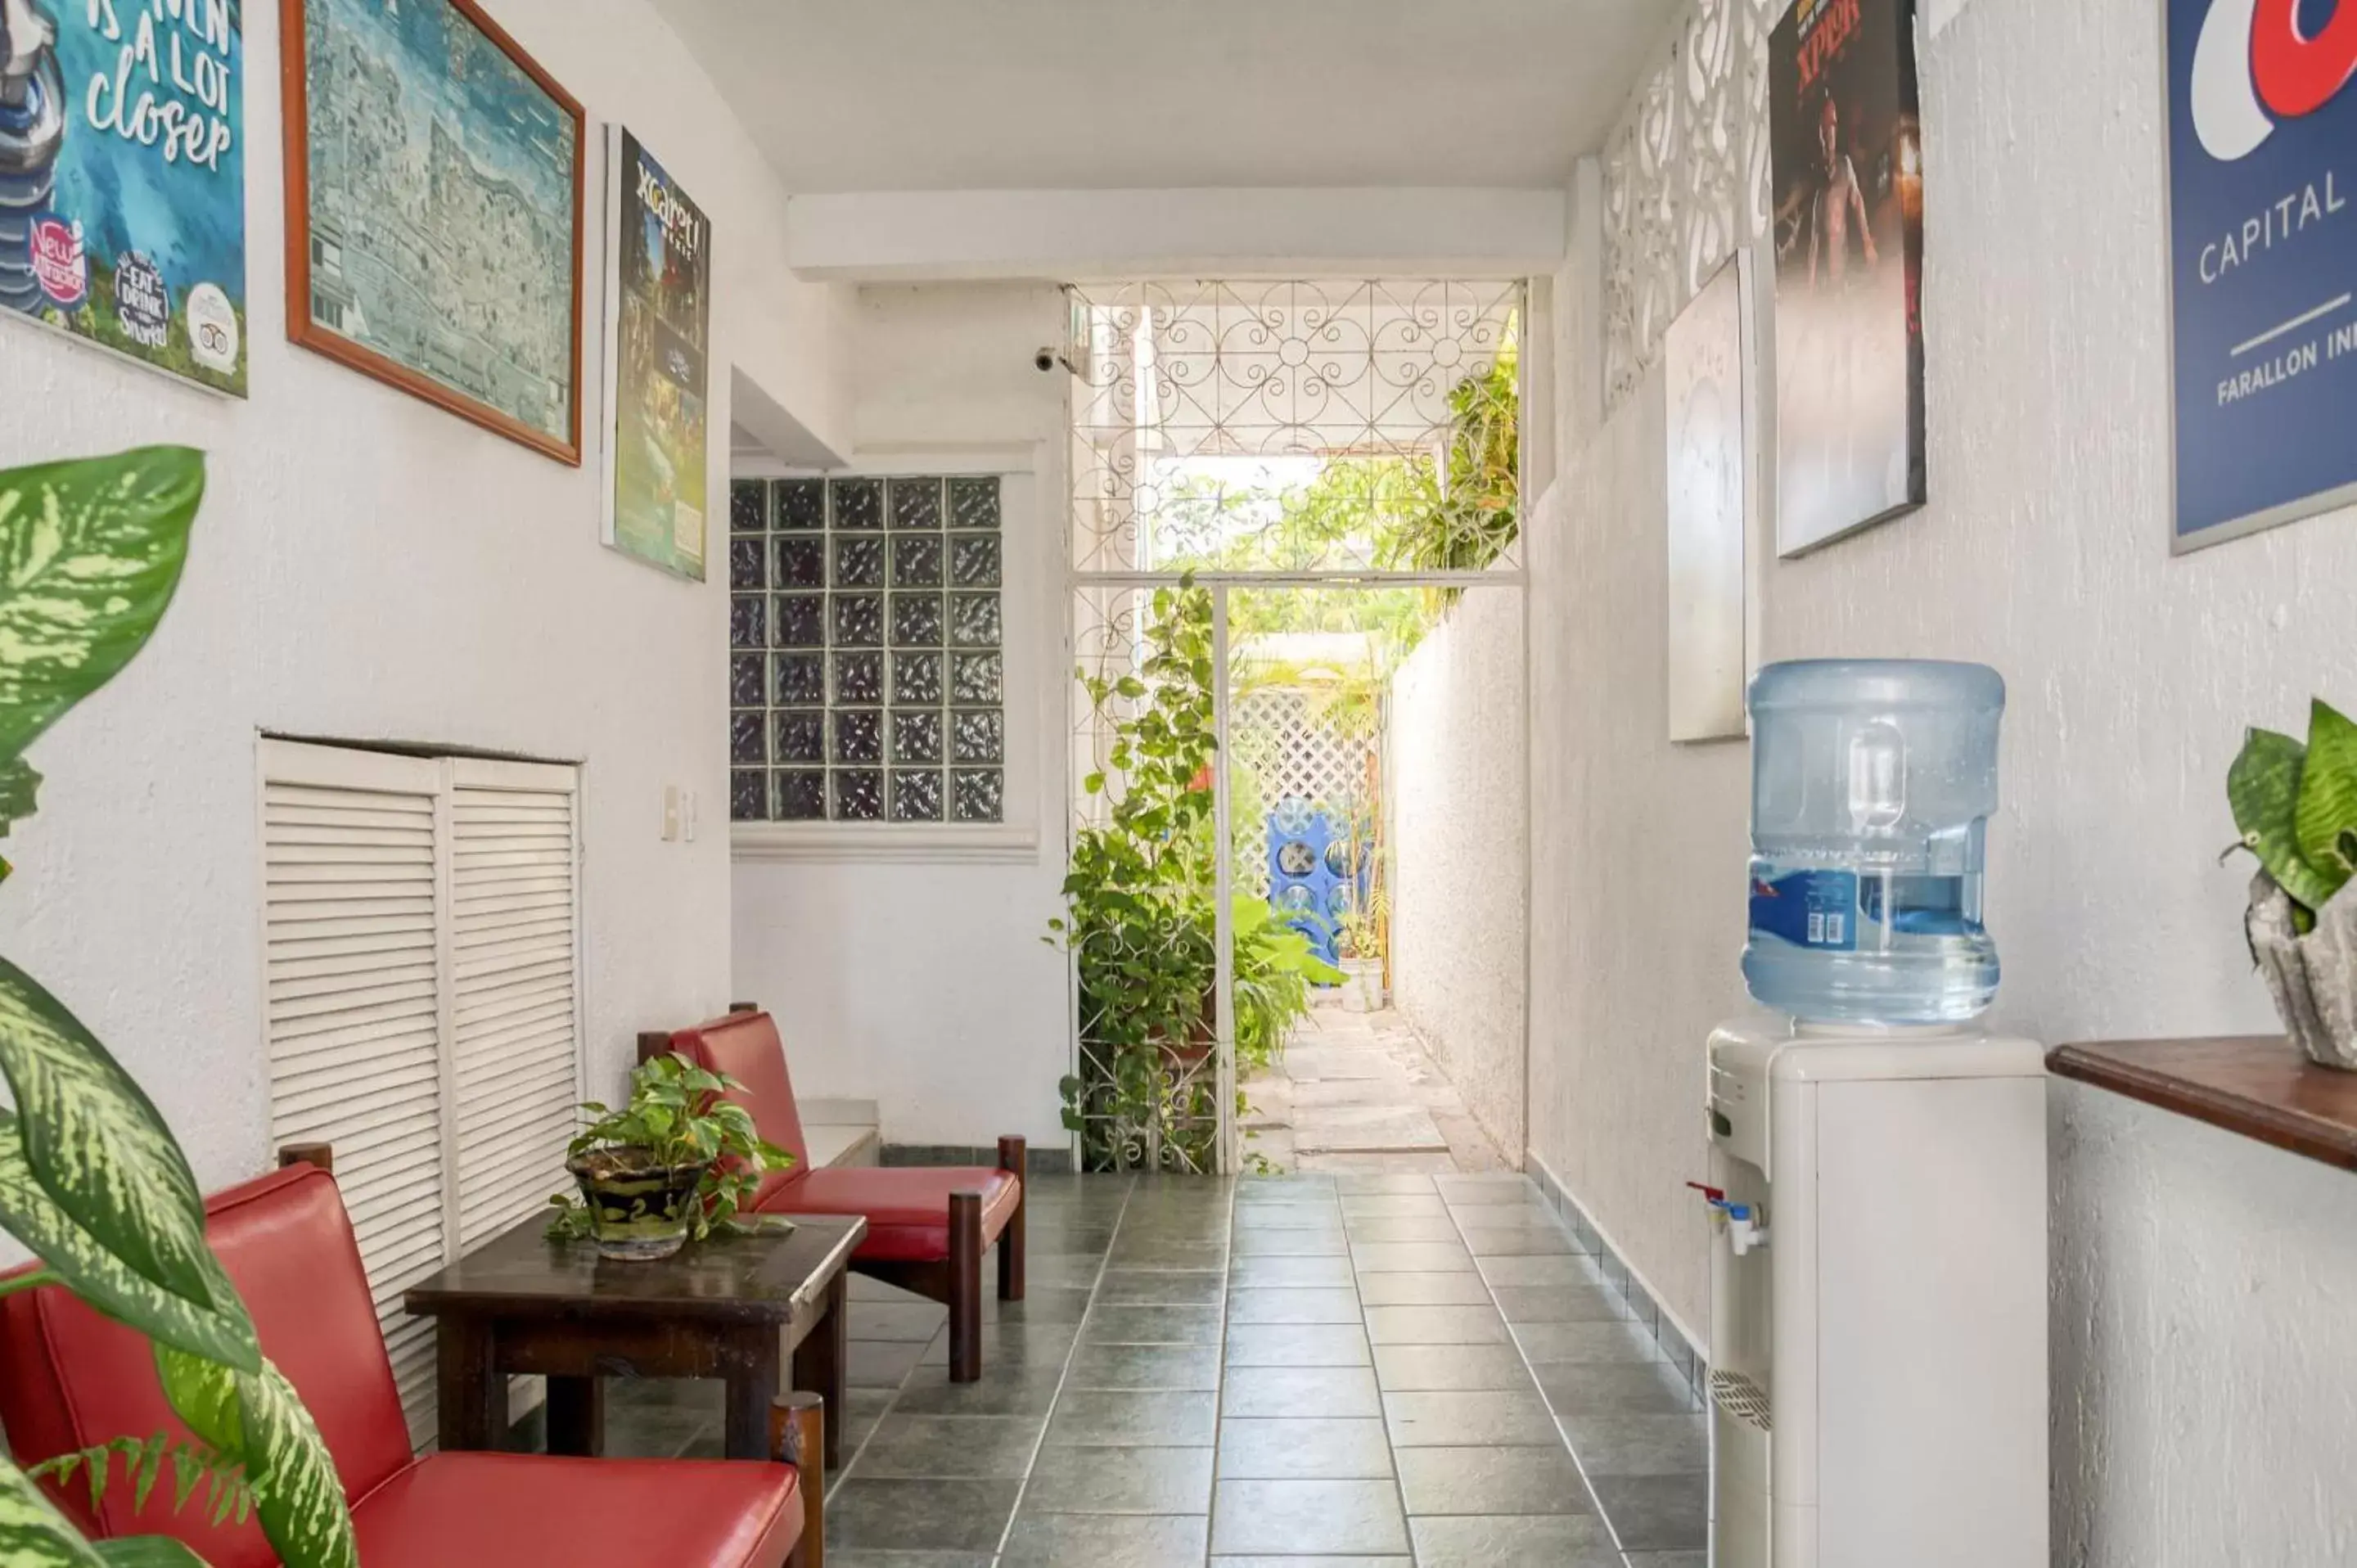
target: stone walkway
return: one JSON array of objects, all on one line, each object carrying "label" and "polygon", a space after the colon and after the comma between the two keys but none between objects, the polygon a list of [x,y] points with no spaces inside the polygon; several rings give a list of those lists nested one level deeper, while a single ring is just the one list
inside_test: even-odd
[{"label": "stone walkway", "polygon": [[1270,1171],[1317,1173],[1371,1171],[1398,1174],[1467,1174],[1510,1169],[1406,1019],[1389,1008],[1371,1013],[1345,1010],[1338,998],[1322,999],[1293,1036],[1279,1064],[1243,1084],[1250,1109],[1243,1121],[1247,1161],[1257,1155]]}]

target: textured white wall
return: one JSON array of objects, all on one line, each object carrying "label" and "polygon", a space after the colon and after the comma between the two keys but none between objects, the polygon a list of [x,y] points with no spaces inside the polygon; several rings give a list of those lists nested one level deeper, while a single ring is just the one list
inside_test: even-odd
[{"label": "textured white wall", "polygon": [[974,472],[1019,459],[1042,465],[1037,477],[1008,481],[1006,492],[1008,742],[1033,757],[1028,798],[1018,798],[1011,771],[1006,821],[1037,826],[1039,849],[1017,865],[738,862],[733,878],[735,992],[779,1014],[799,1093],[877,1100],[884,1138],[899,1144],[982,1144],[1006,1133],[1060,1145],[1059,1080],[1071,1064],[1068,967],[1040,939],[1059,907],[1064,857],[1063,719],[1071,660],[1064,645],[1062,432],[1066,375],[1036,372],[1032,351],[1062,338],[1064,304],[1060,290],[1036,285],[872,286],[859,292],[855,464],[899,461]]},{"label": "textured white wall", "polygon": [[[143,1081],[187,1145],[200,1180],[213,1186],[264,1169],[268,1152],[255,803],[257,732],[450,744],[585,762],[587,1028],[597,1087],[617,1086],[636,1029],[698,1014],[726,998],[727,973],[724,574],[701,587],[677,582],[600,547],[596,328],[584,370],[587,467],[567,468],[285,342],[277,27],[266,7],[248,7],[246,102],[252,401],[227,403],[17,323],[0,323],[0,359],[10,392],[0,464],[174,440],[211,453],[211,480],[180,596],[142,659],[34,747],[43,808],[6,845],[19,870],[0,894],[0,949],[63,997]],[[804,424],[845,436],[831,389],[830,300],[776,275],[784,197],[685,50],[639,0],[493,0],[498,17],[592,109],[627,116],[712,214],[723,278],[770,272],[763,295],[724,289],[716,302],[722,359],[744,338],[767,347],[745,368],[791,384]],[[695,843],[659,841],[663,784],[692,787],[705,804]],[[715,429],[726,431],[729,375],[716,374]],[[593,135],[590,188],[594,232],[604,142]],[[586,308],[598,320],[598,273],[592,265]]]},{"label": "textured white wall", "polygon": [[1393,870],[1392,973],[1395,1004],[1422,1035],[1498,1147],[1517,1159],[1523,1146],[1524,989],[1526,856],[1523,602],[1514,590],[1468,591],[1393,679],[1388,746]]},{"label": "textured white wall", "polygon": [[[1931,506],[1813,556],[1762,570],[1766,656],[1884,655],[1985,660],[2008,677],[2001,811],[1991,829],[1989,915],[2007,971],[1994,1022],[2051,1041],[2274,1029],[2238,932],[2246,874],[2214,858],[2233,836],[2222,780],[2247,723],[2298,729],[2310,692],[2357,701],[2357,650],[2346,626],[2357,536],[2345,511],[2181,559],[2169,555],[2167,306],[2158,8],[2147,0],[1975,0],[1923,48]],[[1681,751],[1661,740],[1662,407],[1658,375],[1647,373],[1547,498],[1534,526],[1534,1144],[1687,1326],[1706,1321],[1706,1230],[1678,1185],[1700,1167],[1704,1031],[1740,1004],[1746,759],[1739,749]],[[2346,1361],[2348,1253],[2333,1202],[2342,1180],[2257,1147],[2188,1156],[2214,1135],[2155,1111],[2057,1087],[2065,1119],[2054,1146],[2058,1535],[2072,1565],[2345,1563],[2349,1545],[2318,1523],[2343,1488],[2337,1462],[2357,1449],[2357,1401],[2319,1369]]]}]

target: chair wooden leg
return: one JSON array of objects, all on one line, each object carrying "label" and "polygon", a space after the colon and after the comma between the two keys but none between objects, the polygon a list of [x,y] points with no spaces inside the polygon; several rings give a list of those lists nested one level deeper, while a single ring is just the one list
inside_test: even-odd
[{"label": "chair wooden leg", "polygon": [[981,1268],[984,1247],[982,1223],[982,1194],[971,1191],[952,1193],[950,1197],[950,1380],[954,1383],[975,1382],[981,1375]]},{"label": "chair wooden leg", "polygon": [[770,1438],[772,1459],[797,1466],[805,1516],[802,1534],[787,1557],[788,1568],[824,1568],[825,1442],[828,1423],[822,1397],[804,1391],[775,1395],[770,1415]]},{"label": "chair wooden leg", "polygon": [[1015,1176],[1019,1187],[1017,1205],[998,1241],[998,1296],[1003,1301],[1023,1301],[1026,1289],[1026,1213],[1028,1203],[1028,1144],[1022,1137],[1001,1137],[998,1142],[999,1168]]}]

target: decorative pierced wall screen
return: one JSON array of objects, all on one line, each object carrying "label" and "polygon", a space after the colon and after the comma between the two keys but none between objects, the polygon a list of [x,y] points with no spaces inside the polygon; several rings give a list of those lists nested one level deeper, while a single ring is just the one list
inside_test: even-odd
[{"label": "decorative pierced wall screen", "polygon": [[1657,360],[1666,328],[1732,251],[1767,231],[1770,214],[1766,46],[1768,35],[1787,0],[1694,0],[1671,41],[1669,56],[1644,79],[1608,142],[1603,159],[1606,413],[1615,413]]},{"label": "decorative pierced wall screen", "polygon": [[1308,801],[1314,810],[1347,814],[1357,809],[1366,786],[1369,761],[1375,750],[1372,739],[1346,734],[1320,720],[1315,695],[1295,688],[1260,688],[1239,694],[1231,712],[1231,744],[1237,756],[1254,765],[1267,807],[1289,798]]},{"label": "decorative pierced wall screen", "polygon": [[[1342,570],[1406,566],[1383,547],[1408,501],[1377,472],[1382,462],[1414,462],[1445,473],[1458,389],[1491,375],[1512,344],[1524,295],[1518,282],[1442,280],[1211,281],[1138,284],[1075,294],[1076,317],[1089,320],[1091,377],[1072,384],[1074,565],[1082,572],[1177,571],[1190,566]],[[1350,509],[1362,515],[1343,537],[1320,540],[1305,559],[1263,558],[1254,546],[1286,521],[1278,496],[1303,489],[1338,461],[1357,461],[1369,474]]]}]

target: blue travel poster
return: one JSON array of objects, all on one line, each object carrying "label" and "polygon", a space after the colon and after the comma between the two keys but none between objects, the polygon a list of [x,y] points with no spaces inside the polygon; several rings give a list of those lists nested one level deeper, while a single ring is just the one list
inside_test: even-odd
[{"label": "blue travel poster", "polygon": [[2175,445],[2174,548],[2187,550],[2357,500],[2357,441],[2351,441],[2350,410],[2357,405],[2357,5],[2346,0],[2167,0]]},{"label": "blue travel poster", "polygon": [[246,235],[242,113],[242,0],[0,0],[0,312],[37,320],[221,392],[245,395]]}]

